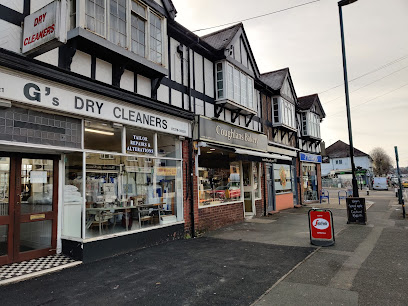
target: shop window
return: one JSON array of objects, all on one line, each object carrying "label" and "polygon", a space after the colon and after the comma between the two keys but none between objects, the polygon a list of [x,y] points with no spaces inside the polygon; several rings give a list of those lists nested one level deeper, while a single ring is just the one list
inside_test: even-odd
[{"label": "shop window", "polygon": [[94,121],[85,121],[84,136],[84,141],[85,149],[95,150],[99,151],[120,152],[122,151],[122,127],[116,127],[109,123],[98,122]]},{"label": "shop window", "polygon": [[145,155],[151,155],[151,156],[155,155],[155,147],[154,145],[155,133],[149,131],[138,129],[126,128],[126,153],[130,154]]},{"label": "shop window", "polygon": [[212,151],[202,149],[202,154],[199,158],[199,199],[200,203],[199,206],[204,207],[208,205],[214,205],[237,201],[241,201],[241,182],[239,162],[235,162],[231,161],[222,154],[212,153],[207,153]]},{"label": "shop window", "polygon": [[316,200],[318,200],[317,176],[316,173],[317,173],[315,164],[303,164],[302,168],[303,174],[303,179],[304,199],[305,201]]},{"label": "shop window", "polygon": [[158,156],[162,157],[181,158],[181,148],[180,141],[175,136],[169,135],[158,134],[157,139],[157,144]]},{"label": "shop window", "polygon": [[83,153],[71,153],[65,155],[65,181],[63,185],[63,222],[62,235],[69,237],[81,238],[82,236],[81,230],[82,218],[82,208],[84,203],[83,198]]},{"label": "shop window", "polygon": [[260,181],[261,173],[260,163],[253,163],[253,171],[252,169],[253,177],[253,186],[256,200],[257,199],[261,198],[261,185]]},{"label": "shop window", "polygon": [[162,55],[163,51],[162,42],[162,29],[161,31],[162,22],[161,18],[157,15],[151,12],[150,13],[150,59],[155,62],[161,64],[162,62]]},{"label": "shop window", "polygon": [[152,227],[176,222],[182,220],[182,204],[181,161],[173,160],[163,160],[146,157],[124,156],[114,155],[114,160],[107,160],[101,159],[99,154],[87,153],[86,158],[86,237],[88,238],[136,230],[147,227]]},{"label": "shop window", "polygon": [[288,193],[292,192],[292,181],[291,174],[290,165],[279,164],[275,164],[273,165],[274,171],[274,183],[276,194]]}]

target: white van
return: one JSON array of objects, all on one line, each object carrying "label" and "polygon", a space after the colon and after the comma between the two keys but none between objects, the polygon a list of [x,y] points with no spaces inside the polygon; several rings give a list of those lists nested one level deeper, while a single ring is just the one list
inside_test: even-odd
[{"label": "white van", "polygon": [[374,177],[373,185],[373,189],[376,190],[388,190],[387,179],[386,177]]}]

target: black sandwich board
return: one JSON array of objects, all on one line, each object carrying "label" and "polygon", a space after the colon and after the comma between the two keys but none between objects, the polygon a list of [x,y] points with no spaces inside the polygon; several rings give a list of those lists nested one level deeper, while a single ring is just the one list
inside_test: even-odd
[{"label": "black sandwich board", "polygon": [[349,197],[350,198],[346,198],[347,214],[348,218],[347,224],[362,224],[366,225],[367,221],[366,212],[365,198]]}]

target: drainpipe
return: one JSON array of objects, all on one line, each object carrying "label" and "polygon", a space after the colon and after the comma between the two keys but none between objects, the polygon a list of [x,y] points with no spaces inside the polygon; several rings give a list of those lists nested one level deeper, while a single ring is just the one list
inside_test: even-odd
[{"label": "drainpipe", "polygon": [[[190,199],[190,209],[191,231],[191,237],[194,238],[195,236],[195,218],[194,214],[195,210],[194,201],[194,180],[193,157],[193,142],[191,137],[189,140],[189,160],[188,165],[190,173],[189,177]],[[190,55],[190,48],[191,47],[187,46],[188,66],[187,64],[188,72],[188,100],[189,106],[188,108],[191,113],[191,78]],[[194,137],[194,124],[193,122],[192,131],[192,137]]]}]

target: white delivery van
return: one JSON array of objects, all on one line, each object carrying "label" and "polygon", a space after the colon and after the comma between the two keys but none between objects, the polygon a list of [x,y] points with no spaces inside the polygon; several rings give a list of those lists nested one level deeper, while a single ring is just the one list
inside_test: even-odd
[{"label": "white delivery van", "polygon": [[373,185],[373,189],[376,190],[388,190],[387,178],[385,177],[374,177]]}]

